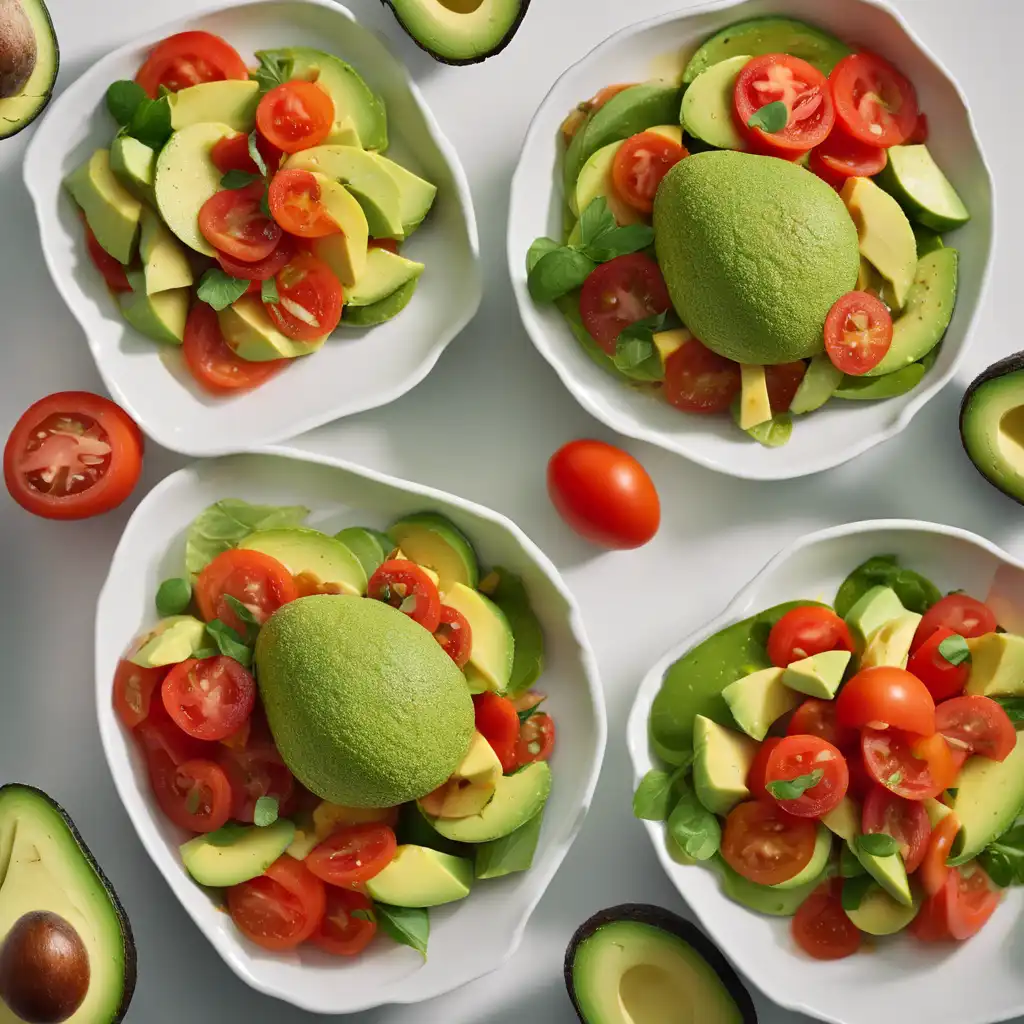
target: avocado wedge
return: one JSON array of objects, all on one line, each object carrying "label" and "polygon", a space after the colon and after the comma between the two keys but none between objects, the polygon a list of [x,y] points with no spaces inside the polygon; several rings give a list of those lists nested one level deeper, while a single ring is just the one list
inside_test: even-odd
[{"label": "avocado wedge", "polygon": [[13,136],[28,126],[39,116],[50,100],[59,68],[59,50],[57,38],[44,0],[0,0],[0,140]]}]

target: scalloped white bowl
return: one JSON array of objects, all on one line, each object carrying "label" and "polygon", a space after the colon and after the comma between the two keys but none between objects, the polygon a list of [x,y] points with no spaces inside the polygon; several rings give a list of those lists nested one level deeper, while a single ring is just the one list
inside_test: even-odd
[{"label": "scalloped white bowl", "polygon": [[[98,601],[96,624],[96,697],[102,745],[117,789],[144,847],[186,910],[229,967],[253,988],[315,1013],[349,1013],[388,1003],[411,1003],[437,996],[498,968],[518,948],[528,919],[577,834],[590,803],[602,761],[606,737],[606,717],[595,663],[576,603],[551,562],[513,523],[495,512],[456,497],[331,459],[274,448],[261,452],[196,463],[169,476],[142,501],[126,526]],[[362,524],[382,528],[404,514],[431,508],[449,516],[473,541],[485,565],[504,565],[523,577],[546,637],[546,669],[538,684],[546,694],[560,734],[552,762],[554,782],[533,867],[527,872],[479,884],[466,900],[431,911],[431,932],[427,962],[410,949],[379,938],[364,955],[348,961],[310,949],[288,954],[267,953],[245,939],[230,920],[186,874],[176,850],[185,836],[161,814],[151,795],[140,753],[112,710],[110,695],[115,667],[131,639],[155,620],[154,594],[161,579],[182,573],[186,527],[203,508],[223,497],[239,497],[257,503],[306,505],[313,509],[310,524],[333,533],[347,525]]]},{"label": "scalloped white bowl", "polygon": [[[656,18],[616,33],[563,74],[543,101],[528,131],[512,184],[508,237],[508,256],[511,278],[524,325],[534,344],[587,412],[624,435],[647,441],[722,473],[752,479],[783,479],[812,474],[843,463],[901,432],[921,408],[953,378],[967,348],[972,320],[983,299],[994,240],[993,184],[964,97],[953,78],[916,38],[904,19],[879,0],[730,0]],[[529,246],[537,236],[561,237],[563,199],[559,173],[562,155],[559,125],[573,106],[610,83],[648,80],[666,74],[665,68],[681,69],[678,54],[690,55],[705,38],[736,21],[774,13],[801,18],[890,58],[912,79],[931,124],[930,148],[972,212],[970,224],[949,235],[949,243],[961,251],[959,295],[956,310],[937,362],[920,386],[905,396],[882,402],[834,401],[811,415],[796,418],[791,441],[780,449],[767,449],[749,439],[727,418],[686,415],[657,399],[633,389],[595,364],[584,352],[555,306],[536,304],[528,293],[525,260]]]},{"label": "scalloped white bowl", "polygon": [[[478,309],[483,295],[477,227],[468,183],[458,158],[404,67],[375,33],[361,26],[345,8],[328,0],[228,0],[207,12],[161,26],[99,60],[52,103],[42,119],[26,155],[24,177],[36,211],[44,255],[55,285],[82,328],[106,387],[149,436],[167,448],[189,455],[212,456],[280,442],[327,422],[391,402],[419,383]],[[97,148],[110,144],[115,127],[104,105],[105,90],[115,79],[132,78],[153,44],[173,32],[204,29],[226,37],[248,61],[258,49],[294,45],[321,48],[348,60],[386,102],[391,143],[387,155],[438,184],[438,197],[428,219],[403,248],[404,254],[427,265],[411,304],[396,318],[372,329],[340,328],[320,351],[302,359],[253,392],[227,397],[213,397],[198,387],[185,366],[178,346],[156,344],[129,327],[87,256],[75,205],[62,186],[62,179]]]},{"label": "scalloped white bowl", "polygon": [[[782,1006],[836,1024],[877,1024],[881,1021],[909,1021],[933,1024],[992,1024],[1024,1013],[1024,973],[1019,969],[1024,942],[1024,891],[1010,889],[995,916],[974,939],[947,946],[926,945],[906,936],[877,941],[877,947],[844,960],[825,963],[812,961],[797,950],[790,937],[789,920],[759,915],[728,899],[721,891],[717,876],[704,866],[680,866],[667,852],[663,824],[643,823],[667,875],[727,958],[770,998]],[[879,520],[848,524],[809,535],[782,551],[746,586],[720,616],[667,653],[644,677],[628,720],[627,741],[636,783],[657,762],[649,744],[648,721],[651,706],[668,668],[692,648],[716,632],[775,604],[801,598],[831,601],[840,583],[853,568],[875,554],[891,553],[935,581],[942,591],[962,588],[984,600],[998,576],[1000,595],[1011,595],[1018,610],[1024,602],[1024,564],[981,537],[959,529],[917,521]]]}]

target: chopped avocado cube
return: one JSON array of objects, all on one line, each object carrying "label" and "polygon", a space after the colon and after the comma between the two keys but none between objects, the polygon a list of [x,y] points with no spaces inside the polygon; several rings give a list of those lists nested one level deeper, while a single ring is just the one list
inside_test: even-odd
[{"label": "chopped avocado cube", "polygon": [[404,845],[398,847],[393,859],[381,872],[365,883],[367,893],[376,901],[394,906],[423,908],[437,906],[460,900],[469,895],[473,884],[473,862],[469,859],[453,856],[422,846]]},{"label": "chopped avocado cube", "polygon": [[417,280],[425,268],[424,264],[415,262],[380,247],[373,247],[368,250],[366,264],[362,275],[345,294],[345,303],[347,307],[363,307],[372,305],[385,299],[410,282]]},{"label": "chopped avocado cube", "polygon": [[468,817],[479,814],[494,797],[498,781],[502,776],[502,765],[489,743],[479,732],[475,732],[465,756],[448,780],[440,787],[421,800],[422,808],[434,817],[451,819]]},{"label": "chopped avocado cube", "polygon": [[320,844],[321,840],[316,833],[312,815],[309,811],[302,811],[292,817],[295,828],[295,832],[291,842],[285,851],[286,854],[296,860],[303,861]]},{"label": "chopped avocado cube", "polygon": [[966,690],[967,694],[1024,696],[1024,637],[1010,633],[990,633],[967,641],[971,654],[971,665]]},{"label": "chopped avocado cube", "polygon": [[805,414],[821,408],[834,394],[843,377],[843,373],[832,362],[827,353],[819,353],[812,357],[791,404],[789,411],[794,414]]},{"label": "chopped avocado cube", "polygon": [[129,265],[134,255],[143,206],[121,183],[113,173],[109,150],[99,148],[88,160],[69,175],[65,182],[66,187],[84,214],[89,226],[101,247],[122,264]]},{"label": "chopped avocado cube", "polygon": [[810,861],[799,873],[792,878],[770,887],[777,889],[786,889],[797,888],[819,877],[826,869],[831,855],[833,834],[824,824],[818,823],[814,848]]},{"label": "chopped avocado cube", "polygon": [[525,824],[505,837],[487,843],[477,844],[475,856],[475,874],[478,879],[498,878],[514,873],[528,870],[532,865],[540,834],[543,820],[543,812],[536,815]]},{"label": "chopped avocado cube", "polygon": [[831,811],[821,818],[822,823],[835,834],[848,842],[852,841],[861,831],[861,816],[859,808],[849,796],[844,796],[843,800]]},{"label": "chopped avocado cube", "polygon": [[755,672],[743,677],[725,688],[722,694],[737,724],[748,735],[757,740],[763,740],[769,729],[774,722],[799,704],[802,698],[783,684],[783,669],[774,667]]},{"label": "chopped avocado cube", "polygon": [[668,359],[685,344],[693,339],[693,335],[685,328],[677,328],[670,330],[653,333],[652,339],[663,369]]},{"label": "chopped avocado cube", "polygon": [[768,391],[764,366],[743,363],[741,367],[741,384],[739,426],[744,430],[748,430],[771,419],[772,413]]},{"label": "chopped avocado cube", "polygon": [[258,877],[285,852],[295,837],[296,827],[290,820],[278,818],[272,825],[264,827],[229,824],[214,832],[198,836],[180,846],[182,862],[194,880],[201,885],[218,888],[229,887]]},{"label": "chopped avocado cube", "polygon": [[469,663],[486,682],[487,688],[503,694],[508,688],[514,663],[514,638],[509,621],[497,605],[480,593],[463,584],[455,582],[445,589],[442,585],[443,602],[461,613],[471,623],[472,641]]},{"label": "chopped avocado cube", "polygon": [[791,663],[784,671],[782,681],[789,688],[812,697],[829,700],[833,698],[838,690],[852,655],[847,651],[827,651]]},{"label": "chopped avocado cube", "polygon": [[167,98],[171,111],[172,128],[176,131],[198,124],[207,123],[226,124],[235,131],[249,133],[255,128],[256,110],[260,100],[260,86],[255,80],[228,80],[205,82],[170,93]]},{"label": "chopped avocado cube", "polygon": [[920,907],[920,901],[916,898],[908,905],[895,899],[877,883],[872,883],[856,908],[844,910],[847,916],[860,931],[870,935],[883,936],[895,934],[908,926],[915,918]]},{"label": "chopped avocado cube", "polygon": [[912,642],[922,618],[918,613],[906,612],[904,614],[887,622],[874,632],[861,657],[859,667],[863,669],[881,666],[906,668]]},{"label": "chopped avocado cube", "polygon": [[184,248],[167,228],[157,213],[147,207],[143,209],[141,220],[140,254],[145,282],[145,292],[149,295],[191,287],[194,279],[191,265]]},{"label": "chopped avocado cube", "polygon": [[471,543],[464,533],[445,516],[432,512],[422,512],[403,517],[389,527],[388,534],[408,558],[420,565],[433,570],[438,576],[442,593],[457,582],[473,590],[477,587],[479,575],[477,558]]},{"label": "chopped avocado cube", "polygon": [[742,151],[748,149],[746,140],[737,127],[733,107],[736,78],[751,59],[749,55],[738,54],[711,66],[696,77],[683,94],[680,116],[681,123],[689,134],[716,148]]},{"label": "chopped avocado cube", "polygon": [[937,232],[952,230],[965,224],[970,218],[969,212],[949,180],[935,162],[926,145],[896,145],[888,149],[886,166],[877,178],[878,184],[893,196],[914,220]]},{"label": "chopped avocado cube", "polygon": [[397,817],[397,809],[389,807],[378,808],[347,806],[322,800],[313,810],[311,816],[312,823],[318,842],[322,841],[340,829],[355,825],[380,822],[393,826]]},{"label": "chopped avocado cube", "polygon": [[155,204],[153,185],[157,153],[150,147],[129,135],[118,135],[110,147],[110,163],[112,171],[123,186],[139,200],[151,204]]},{"label": "chopped avocado cube", "polygon": [[164,618],[142,640],[136,651],[129,658],[132,664],[147,668],[155,668],[179,663],[187,660],[204,645],[206,634],[206,624],[188,614]]},{"label": "chopped avocado cube", "polygon": [[865,592],[850,609],[844,619],[852,632],[859,648],[863,649],[875,632],[885,623],[903,616],[907,611],[893,589],[882,586],[875,586]]},{"label": "chopped avocado cube", "polygon": [[360,596],[366,594],[367,578],[361,563],[341,541],[313,529],[301,527],[285,528],[256,532],[243,539],[237,546],[242,549],[259,551],[280,561],[292,575],[304,577],[321,592]]},{"label": "chopped avocado cube", "polygon": [[899,903],[905,906],[912,906],[913,900],[905,867],[902,857],[898,852],[885,856],[878,856],[860,850],[855,839],[849,842],[850,848],[869,874]]},{"label": "chopped avocado cube", "polygon": [[746,779],[758,748],[757,744],[748,737],[724,727],[701,714],[694,719],[694,750],[693,781],[696,794],[702,805],[713,814],[727,815],[736,805],[749,797]]}]

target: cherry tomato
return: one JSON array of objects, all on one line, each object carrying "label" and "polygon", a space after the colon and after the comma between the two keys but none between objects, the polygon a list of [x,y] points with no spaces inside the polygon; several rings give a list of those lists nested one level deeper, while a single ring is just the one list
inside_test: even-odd
[{"label": "cherry tomato", "polygon": [[184,733],[171,718],[164,706],[162,699],[151,700],[150,713],[134,730],[134,735],[149,763],[168,761],[176,767],[188,761],[199,759],[212,759],[216,756],[217,744],[200,741]]},{"label": "cherry tomato", "polygon": [[644,545],[654,537],[660,524],[660,502],[653,482],[641,464],[624,450],[596,440],[577,440],[564,445],[550,459],[547,471],[547,486],[550,499],[565,522],[580,535],[595,544],[612,549],[631,549]]},{"label": "cherry tomato", "polygon": [[[772,155],[794,157],[814,147],[826,139],[835,121],[831,91],[824,75],[804,60],[785,54],[768,54],[750,59],[737,77],[734,89],[733,109],[741,130],[758,148]],[[779,131],[770,133],[748,122],[762,107],[775,102],[786,104],[787,121]]]},{"label": "cherry tomato", "polygon": [[564,144],[568,146],[578,130],[591,114],[595,113],[599,110],[611,99],[626,89],[631,88],[635,83],[615,84],[603,88],[589,100],[580,104],[572,110],[562,123],[561,130]]},{"label": "cherry tomato", "polygon": [[159,686],[169,668],[145,668],[132,664],[127,658],[119,662],[114,678],[113,697],[113,706],[123,724],[129,729],[133,729],[149,716],[153,692]]},{"label": "cherry tomato", "polygon": [[262,203],[265,187],[261,181],[239,189],[225,189],[214,194],[204,203],[199,212],[199,227],[205,239],[217,249],[241,261],[255,263],[265,259],[271,255],[280,242],[282,233],[280,226],[262,210]]},{"label": "cherry tomato", "polygon": [[229,820],[231,801],[230,786],[224,772],[215,762],[206,760],[190,760],[176,766],[167,755],[157,753],[150,758],[149,766],[151,784],[158,804],[166,816],[177,826],[195,833],[210,833],[220,828]]},{"label": "cherry tomato", "polygon": [[263,96],[257,109],[257,125],[261,134],[272,144],[285,153],[293,153],[319,145],[329,134],[334,121],[334,104],[329,94],[315,83],[302,80],[292,80],[277,86]]},{"label": "cherry tomato", "polygon": [[855,749],[849,751],[847,755],[847,762],[850,779],[847,793],[855,800],[863,800],[876,784],[875,780],[868,771],[864,761],[861,745],[861,736],[855,732]]},{"label": "cherry tomato", "polygon": [[279,299],[274,303],[264,303],[267,313],[279,331],[288,337],[300,341],[316,341],[333,332],[340,322],[343,305],[342,286],[327,264],[306,252],[301,252],[275,275]]},{"label": "cherry tomato", "polygon": [[918,118],[915,128],[913,132],[906,142],[911,145],[926,144],[929,137],[929,124],[927,116],[924,112],[920,112]]},{"label": "cherry tomato", "polygon": [[883,170],[887,161],[886,151],[878,146],[866,144],[836,127],[828,137],[811,152],[810,169],[839,189],[849,177],[871,177]]},{"label": "cherry tomato", "polygon": [[136,80],[152,99],[157,99],[161,86],[175,93],[182,89],[207,82],[229,80],[248,80],[249,73],[244,61],[237,51],[221,37],[203,31],[189,31],[170,36],[156,45],[137,73]]},{"label": "cherry tomato", "polygon": [[822,774],[819,781],[805,790],[801,795],[791,798],[775,797],[780,808],[786,813],[803,818],[819,818],[831,811],[841,802],[848,788],[849,776],[845,758],[837,747],[819,737],[807,735],[787,735],[774,749],[768,761],[766,772],[766,788],[772,796],[771,783],[786,782],[820,771]]},{"label": "cherry tomato", "polygon": [[862,375],[877,366],[888,352],[892,342],[893,324],[891,315],[880,299],[868,292],[854,291],[843,295],[831,308],[826,318],[824,329],[825,348],[830,360],[839,370],[852,375]]},{"label": "cherry tomato", "polygon": [[862,52],[847,56],[833,68],[829,79],[834,100],[836,118],[847,134],[868,145],[886,148],[905,142],[916,128],[918,117],[918,103],[913,85],[889,63],[876,55]]},{"label": "cherry tomato", "polygon": [[772,753],[781,741],[781,737],[768,736],[761,743],[756,752],[747,776],[746,782],[752,798],[756,800],[775,800],[765,788],[767,780],[767,770]]},{"label": "cherry tomato", "polygon": [[1005,710],[997,701],[982,695],[967,695],[944,701],[936,708],[936,729],[950,745],[966,754],[978,755],[997,761],[1002,761],[1014,750],[1017,740],[1016,730]]},{"label": "cherry tomato", "polygon": [[447,605],[442,605],[440,612],[440,624],[434,635],[437,641],[460,669],[464,668],[468,661],[472,650],[472,630],[469,622],[462,613]]},{"label": "cherry tomato", "polygon": [[852,728],[870,727],[879,729],[887,726],[924,736],[932,735],[935,731],[935,706],[933,698],[923,683],[906,670],[894,667],[877,666],[860,671],[842,687],[836,701],[837,720],[840,725]]},{"label": "cherry tomato", "polygon": [[920,879],[925,892],[932,897],[944,888],[950,871],[947,861],[953,843],[959,831],[959,822],[955,814],[949,813],[938,823],[932,832],[924,858],[920,868]]},{"label": "cherry tomato", "polygon": [[401,610],[431,633],[437,632],[441,617],[441,603],[437,587],[421,566],[411,561],[399,559],[392,559],[383,563],[369,579],[367,597],[385,602]]},{"label": "cherry tomato", "polygon": [[716,414],[728,410],[741,388],[740,365],[714,353],[695,338],[691,338],[669,356],[665,364],[665,378],[663,384],[663,395],[670,404],[683,411],[704,414]]},{"label": "cherry tomato", "polygon": [[545,712],[536,712],[521,725],[519,739],[516,745],[515,758],[519,767],[538,761],[547,760],[553,751],[556,736],[554,720]]},{"label": "cherry tomato", "polygon": [[953,941],[946,919],[945,908],[940,891],[927,897],[923,902],[918,913],[908,927],[908,931],[920,941],[928,943]]},{"label": "cherry tomato", "polygon": [[801,360],[789,363],[768,365],[764,367],[767,387],[772,413],[777,414],[788,410],[806,373],[806,364]]},{"label": "cherry tomato", "polygon": [[516,708],[511,700],[491,692],[473,695],[475,715],[475,728],[489,744],[501,763],[503,773],[508,773],[514,770],[518,764],[516,753],[517,746],[520,736],[520,722]]},{"label": "cherry tomato", "polygon": [[878,784],[909,800],[922,800],[939,795],[954,782],[959,766],[948,745],[941,736],[924,738],[916,737],[896,729],[878,730],[867,728],[862,730],[862,749],[865,766],[872,777]]},{"label": "cherry tomato", "polygon": [[10,432],[4,451],[4,480],[11,496],[24,510],[44,518],[65,520],[82,519],[105,513],[120,505],[134,489],[141,474],[143,443],[137,424],[118,406],[106,398],[86,392],[58,392],[39,400],[26,410]]},{"label": "cherry tomato", "polygon": [[612,178],[615,191],[624,202],[641,212],[648,213],[653,211],[654,199],[663,178],[674,165],[688,155],[685,147],[655,132],[645,131],[631,137],[622,143],[616,153],[612,168]]},{"label": "cherry tomato", "polygon": [[195,583],[195,600],[201,615],[206,623],[218,619],[244,636],[247,630],[247,623],[241,620],[229,598],[233,598],[244,607],[259,626],[278,608],[298,598],[298,591],[291,573],[283,564],[263,552],[243,549],[230,549],[220,554],[204,567]]},{"label": "cherry tomato", "polygon": [[326,893],[324,883],[310,872],[304,863],[285,855],[272,864],[262,876],[227,889],[227,906],[234,923],[246,937],[261,947],[274,951],[293,949],[312,936],[319,927],[326,910]]},{"label": "cherry tomato", "polygon": [[921,801],[905,799],[880,786],[874,786],[864,801],[862,813],[862,830],[865,834],[886,833],[898,841],[907,873],[913,873],[921,864],[928,850],[931,828],[928,815]]},{"label": "cherry tomato", "polygon": [[[233,170],[256,175],[260,173],[258,166],[252,158],[249,148],[249,136],[243,132],[219,139],[213,146],[210,154],[211,160],[223,175]],[[284,156],[283,152],[269,142],[257,131],[256,143],[257,149],[271,175],[278,169]]]},{"label": "cherry tomato", "polygon": [[792,609],[783,615],[772,628],[768,638],[767,651],[772,664],[778,667],[785,667],[795,661],[833,650],[853,651],[853,641],[846,623],[830,608],[808,605]]},{"label": "cherry tomato", "polygon": [[214,394],[222,394],[251,389],[261,385],[281,371],[291,361],[286,359],[258,362],[245,360],[236,355],[223,337],[216,312],[205,303],[197,302],[191,309],[186,324],[183,342],[183,353],[186,364],[196,381],[206,390]]},{"label": "cherry tomato", "polygon": [[945,627],[939,627],[914,652],[909,658],[907,670],[923,682],[936,702],[962,694],[970,673],[970,665],[967,661],[955,666],[940,653],[939,646],[943,641],[954,635],[953,631]]},{"label": "cherry tomato", "polygon": [[792,920],[791,930],[795,942],[805,953],[817,960],[836,960],[851,956],[859,950],[861,943],[861,934],[843,909],[841,901],[842,879],[834,879],[819,886],[798,909]]},{"label": "cherry tomato", "polygon": [[795,710],[787,728],[787,735],[806,735],[819,737],[841,750],[847,750],[853,747],[859,747],[859,735],[856,730],[840,727],[836,720],[835,701],[812,698],[808,698]]},{"label": "cherry tomato", "polygon": [[269,207],[276,222],[289,234],[306,238],[316,238],[338,233],[340,229],[323,203],[320,184],[312,172],[300,169],[282,169],[275,174],[270,184],[268,196]]},{"label": "cherry tomato", "polygon": [[364,883],[374,877],[390,864],[396,853],[397,845],[395,834],[389,826],[379,823],[366,823],[347,827],[336,832],[312,851],[305,861],[310,871],[320,879],[332,885],[350,887]]},{"label": "cherry tomato", "polygon": [[911,651],[915,651],[938,628],[945,627],[967,639],[978,637],[996,631],[997,623],[995,615],[988,606],[965,594],[955,593],[942,598],[926,611],[912,641]]},{"label": "cherry tomato", "polygon": [[164,706],[179,728],[195,738],[207,741],[221,740],[236,731],[252,713],[256,696],[255,679],[240,663],[229,657],[218,656],[201,660],[191,659],[175,665],[163,680],[161,690]]},{"label": "cherry tomato", "polygon": [[598,266],[584,282],[580,295],[580,314],[585,328],[606,353],[614,355],[619,334],[633,323],[669,311],[671,303],[665,282],[657,263],[647,255],[640,252],[617,257]]},{"label": "cherry tomato", "polygon": [[231,816],[236,821],[250,823],[254,820],[256,803],[262,796],[277,799],[279,812],[283,816],[288,813],[296,795],[296,782],[269,735],[269,730],[257,727],[242,749],[225,748],[218,756],[218,761],[228,778],[232,793]]},{"label": "cherry tomato", "polygon": [[328,953],[338,956],[355,956],[364,950],[372,940],[378,928],[370,899],[361,893],[332,886],[326,888],[326,905],[324,915],[317,929],[310,938],[311,942]]},{"label": "cherry tomato", "polygon": [[789,880],[801,872],[810,861],[815,846],[817,826],[813,820],[789,816],[776,803],[767,801],[749,801],[740,804],[731,811],[725,822],[721,853],[726,862],[741,876],[759,884],[772,885]]},{"label": "cherry tomato", "polygon": [[1001,902],[1001,892],[993,886],[987,874],[977,861],[972,861],[965,865],[951,869],[944,888],[935,897],[945,912],[946,925],[952,938],[961,941],[971,938],[986,924]]},{"label": "cherry tomato", "polygon": [[260,293],[259,282],[271,279],[296,255],[297,249],[296,243],[288,235],[284,235],[272,253],[264,259],[256,262],[247,262],[239,260],[226,253],[218,251],[216,257],[221,269],[230,276],[254,282],[249,291]]},{"label": "cherry tomato", "polygon": [[99,243],[89,226],[83,221],[87,251],[94,265],[103,277],[108,288],[115,292],[128,292],[132,290],[127,275],[125,267],[114,257],[107,253]]}]

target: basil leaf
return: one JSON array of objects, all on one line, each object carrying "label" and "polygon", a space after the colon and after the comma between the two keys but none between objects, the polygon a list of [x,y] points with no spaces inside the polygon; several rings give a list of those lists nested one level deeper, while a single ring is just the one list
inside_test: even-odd
[{"label": "basil leaf", "polygon": [[260,628],[260,624],[250,609],[237,598],[230,594],[223,594],[224,598],[238,619],[246,625],[246,634],[244,641],[249,647],[253,644]]},{"label": "basil leaf", "polygon": [[138,104],[126,129],[128,134],[157,151],[161,149],[172,133],[170,104],[165,96],[155,100],[147,98]]},{"label": "basil leaf", "polygon": [[808,790],[819,784],[824,775],[824,770],[820,768],[788,780],[778,780],[767,782],[764,787],[770,794],[778,800],[790,800],[799,798]]},{"label": "basil leaf", "polygon": [[204,836],[205,843],[217,847],[224,847],[233,845],[239,838],[247,833],[247,827],[234,822],[229,822],[219,829]]},{"label": "basil leaf", "polygon": [[1024,884],[1024,825],[1017,823],[979,854],[978,860],[997,886],[1004,887]]},{"label": "basil leaf", "polygon": [[269,190],[266,190],[263,195],[260,202],[260,209],[263,214],[269,218],[273,217],[269,205]]},{"label": "basil leaf", "polygon": [[971,654],[966,639],[958,634],[954,634],[941,641],[938,647],[939,654],[952,665],[957,666],[971,660]]},{"label": "basil leaf", "polygon": [[244,188],[256,181],[260,181],[260,175],[236,169],[231,169],[222,176],[220,184],[222,189],[231,190],[236,190]]},{"label": "basil leaf", "polygon": [[767,104],[755,111],[748,121],[748,127],[755,128],[760,128],[768,134],[773,134],[781,131],[787,126],[789,119],[789,109],[784,101],[779,100]]},{"label": "basil leaf", "polygon": [[667,315],[663,313],[634,323],[627,327],[619,334],[616,344],[616,353],[613,360],[617,368],[626,375],[634,379],[653,381],[662,379],[664,375],[663,366],[653,341],[653,335],[663,327]]},{"label": "basil leaf", "polygon": [[267,166],[258,147],[258,136],[255,130],[248,136],[248,151],[260,174],[264,177],[268,174]]},{"label": "basil leaf", "polygon": [[543,256],[537,263],[528,277],[528,286],[531,296],[538,302],[550,302],[580,287],[596,267],[595,263],[581,253],[566,247],[561,247]]},{"label": "basil leaf", "polygon": [[545,237],[540,237],[534,241],[527,253],[526,262],[526,266],[528,274],[532,272],[534,268],[541,258],[549,253],[562,248],[560,244],[552,239]]},{"label": "basil leaf", "polygon": [[255,71],[251,73],[250,78],[259,84],[261,93],[266,93],[281,84],[290,80],[294,72],[294,60],[270,51],[262,51],[255,54],[260,63]]},{"label": "basil leaf", "polygon": [[590,202],[581,213],[579,224],[580,232],[580,239],[579,248],[585,249],[598,242],[601,237],[615,230],[618,226],[605,197],[599,196]]},{"label": "basil leaf", "polygon": [[654,243],[654,230],[647,224],[637,224],[618,226],[606,231],[590,242],[579,246],[580,250],[591,259],[598,263],[606,262],[619,256],[633,253],[646,248]]},{"label": "basil leaf", "polygon": [[929,608],[940,600],[942,595],[938,588],[927,578],[911,570],[901,569],[889,584],[896,592],[904,606],[910,611],[923,615]]},{"label": "basil leaf", "polygon": [[219,554],[234,547],[249,534],[258,531],[302,525],[311,510],[303,506],[286,506],[254,505],[237,498],[225,498],[208,507],[195,518],[188,528],[186,537],[185,560],[188,573],[196,575]]},{"label": "basil leaf", "polygon": [[191,658],[198,660],[204,660],[218,656],[221,652],[214,646],[204,646],[193,651]]},{"label": "basil leaf", "polygon": [[652,769],[641,779],[633,798],[633,812],[635,817],[642,820],[663,821],[668,819],[676,801],[675,790],[676,783],[685,773],[685,767],[671,773],[658,769]]},{"label": "basil leaf", "polygon": [[361,920],[372,922],[376,922],[376,917],[372,909],[358,908],[349,912],[351,917]]},{"label": "basil leaf", "polygon": [[853,878],[866,874],[866,870],[854,852],[845,843],[841,846],[839,865],[839,873],[841,878]]},{"label": "basil leaf", "polygon": [[543,698],[535,704],[528,708],[517,712],[520,724],[523,724],[540,711],[541,706],[547,698]]},{"label": "basil leaf", "polygon": [[265,280],[261,284],[261,299],[264,303],[273,304],[279,303],[280,297],[276,281],[273,277]]},{"label": "basil leaf", "polygon": [[237,632],[218,619],[206,624],[206,632],[213,640],[221,654],[237,661],[246,668],[252,667],[252,651]]},{"label": "basil leaf", "polygon": [[162,617],[166,617],[180,614],[186,611],[191,601],[192,589],[190,581],[180,578],[170,578],[162,582],[157,591],[155,602],[158,614]]},{"label": "basil leaf", "polygon": [[[787,411],[776,414],[768,420],[746,429],[746,433],[754,440],[765,447],[772,448],[781,447],[788,443],[791,438],[793,429],[793,422],[792,415]],[[735,421],[739,426],[739,400],[733,403],[731,410]]]},{"label": "basil leaf", "polygon": [[870,875],[866,874],[846,879],[842,884],[841,903],[844,910],[849,911],[854,911],[858,909],[870,888],[875,884]]},{"label": "basil leaf", "polygon": [[197,297],[217,311],[221,311],[231,305],[245,294],[250,284],[248,280],[235,278],[225,273],[222,269],[215,267],[206,270],[201,279],[197,291]]},{"label": "basil leaf", "polygon": [[862,852],[875,857],[884,857],[896,854],[899,850],[899,843],[894,837],[886,833],[880,832],[859,835],[856,840],[857,847]]},{"label": "basil leaf", "polygon": [[715,815],[706,810],[689,787],[683,787],[683,792],[669,816],[667,826],[669,834],[687,855],[698,861],[708,860],[718,852],[721,842],[721,826]]},{"label": "basil leaf", "polygon": [[137,82],[127,80],[113,82],[108,88],[106,94],[106,104],[109,111],[118,125],[124,127],[130,124],[136,111],[142,102],[149,99],[147,93]]},{"label": "basil leaf", "polygon": [[429,915],[427,909],[398,907],[379,903],[375,903],[374,908],[380,928],[396,942],[409,946],[421,953],[426,960],[429,935]]},{"label": "basil leaf", "polygon": [[1011,721],[1016,726],[1024,726],[1024,697],[1010,696],[996,696],[992,698],[1003,707]]},{"label": "basil leaf", "polygon": [[908,569],[900,569],[895,555],[882,555],[872,557],[852,571],[839,588],[834,605],[836,613],[844,618],[864,593],[876,586],[886,586],[892,588],[908,610],[922,615],[941,598],[942,594],[932,582],[920,574]]},{"label": "basil leaf", "polygon": [[279,813],[279,807],[277,798],[270,796],[260,796],[255,803],[253,823],[258,827],[266,827],[272,825],[277,821]]}]

